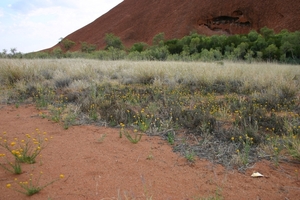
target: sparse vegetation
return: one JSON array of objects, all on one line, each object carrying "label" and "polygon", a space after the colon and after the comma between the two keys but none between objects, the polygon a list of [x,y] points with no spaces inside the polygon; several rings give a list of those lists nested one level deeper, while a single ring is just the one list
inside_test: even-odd
[{"label": "sparse vegetation", "polygon": [[[132,128],[150,135],[162,135],[178,151],[185,155],[187,149],[193,150],[194,154],[214,161],[229,167],[236,167],[243,169],[260,158],[272,159],[276,165],[288,153],[297,160],[299,156],[298,146],[300,129],[299,108],[299,82],[294,79],[295,75],[300,74],[299,67],[295,65],[282,65],[274,63],[234,63],[230,62],[214,63],[160,62],[144,62],[77,60],[64,59],[54,62],[50,60],[0,60],[2,66],[0,75],[2,87],[7,91],[7,102],[14,102],[21,103],[25,100],[33,100],[38,108],[46,108],[51,112],[40,115],[62,124],[66,129],[80,119],[80,123],[88,123],[107,124],[114,127],[122,123],[127,129],[120,132],[120,137],[124,135],[129,140],[135,144],[141,139],[141,135],[127,132]],[[177,138],[176,130],[188,130],[196,138],[196,143],[181,145],[183,141]],[[211,145],[214,141],[218,141],[218,145]],[[277,138],[275,143],[271,138]]]},{"label": "sparse vegetation", "polygon": [[[36,158],[46,146],[48,139],[46,132],[42,132],[37,128],[36,131],[30,134],[25,134],[23,138],[15,138],[11,139],[8,134],[4,131],[0,139],[0,147],[8,151],[8,153],[14,158],[14,163],[9,161],[10,157],[3,153],[0,154],[0,158],[6,158],[7,164],[3,163],[0,163],[1,167],[10,172],[18,175],[23,173],[22,171],[21,164],[24,163],[32,164],[36,163]],[[21,189],[16,188],[10,183],[6,184],[6,187],[10,189],[11,188],[16,191],[26,195],[31,196],[39,192],[46,187],[60,179],[56,179],[42,186],[39,186],[39,182],[41,177],[43,173],[41,171],[39,176],[36,180],[36,182],[34,185],[33,176],[32,172],[30,175],[29,181],[22,181],[18,182],[18,178],[14,178],[16,183]],[[61,173],[60,178],[65,178]]]}]

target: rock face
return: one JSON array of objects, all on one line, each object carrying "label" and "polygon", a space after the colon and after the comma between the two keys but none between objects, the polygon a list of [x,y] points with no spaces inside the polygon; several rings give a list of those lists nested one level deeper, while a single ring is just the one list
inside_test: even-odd
[{"label": "rock face", "polygon": [[[164,31],[166,39],[181,38],[191,32],[208,35],[219,34],[245,34],[252,30],[258,30],[265,26],[278,32],[284,29],[291,31],[300,30],[300,0],[232,0],[228,1],[222,0],[125,0],[105,14],[86,26],[70,34],[66,38],[77,43],[72,47],[71,52],[80,49],[80,42],[86,42],[92,44],[96,44],[99,49],[105,47],[105,43],[104,38],[106,33],[112,33],[121,38],[126,47],[138,42],[145,42],[151,45],[153,36]],[[54,47],[61,45],[57,43]]]}]

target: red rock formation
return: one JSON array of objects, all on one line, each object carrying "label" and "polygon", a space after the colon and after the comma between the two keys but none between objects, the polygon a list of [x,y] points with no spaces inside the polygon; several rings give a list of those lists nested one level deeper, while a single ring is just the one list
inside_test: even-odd
[{"label": "red rock formation", "polygon": [[108,12],[91,23],[67,36],[66,38],[76,42],[76,45],[70,50],[74,51],[80,49],[80,42],[87,42],[91,44],[96,44],[99,49],[105,47],[105,43],[104,38],[106,33],[112,33],[121,38],[121,39],[126,46],[130,46],[134,43],[139,42],[145,42],[151,45],[153,36],[161,32],[165,33],[166,39],[181,38],[193,31],[198,33],[207,35],[220,34],[240,34],[247,33],[253,29],[258,31],[262,27],[266,26],[278,32],[284,29],[291,31],[300,30],[300,0],[231,0],[227,1],[223,0],[125,0]]}]

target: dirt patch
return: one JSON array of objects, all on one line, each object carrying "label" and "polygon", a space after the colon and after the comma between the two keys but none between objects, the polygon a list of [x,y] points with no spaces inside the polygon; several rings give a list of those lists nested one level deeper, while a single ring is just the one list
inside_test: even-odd
[{"label": "dirt patch", "polygon": [[[278,168],[268,161],[262,161],[255,164],[243,174],[233,170],[227,170],[221,166],[205,160],[196,159],[194,163],[190,164],[187,159],[173,152],[172,147],[160,137],[151,137],[144,135],[139,143],[135,144],[130,143],[125,137],[119,138],[119,129],[87,125],[71,127],[65,131],[61,125],[41,118],[37,109],[31,105],[23,105],[18,108],[14,106],[0,105],[0,134],[6,130],[8,138],[21,137],[28,133],[34,132],[37,128],[42,131],[46,131],[49,136],[53,136],[48,145],[42,152],[42,157],[37,157],[37,163],[32,165],[22,164],[24,173],[20,175],[14,175],[0,168],[0,199],[10,200],[17,199],[120,199],[157,199],[198,199],[205,197],[214,197],[219,196],[225,199],[298,199],[300,192],[299,164],[287,163],[280,163]],[[21,181],[27,181],[31,172],[35,178],[41,171],[44,173],[39,183],[44,184],[58,177],[60,173],[65,174],[65,178],[54,183],[45,188],[39,193],[28,198],[12,189],[19,187],[13,182],[16,177]],[[261,178],[252,178],[251,174],[257,171],[265,176]],[[11,189],[5,188],[8,183],[13,184]],[[7,153],[1,146],[0,153]],[[2,164],[4,160],[0,160]]]}]

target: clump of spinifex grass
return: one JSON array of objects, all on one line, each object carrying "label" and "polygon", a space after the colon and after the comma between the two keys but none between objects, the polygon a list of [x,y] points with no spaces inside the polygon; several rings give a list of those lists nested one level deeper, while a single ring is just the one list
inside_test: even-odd
[{"label": "clump of spinifex grass", "polygon": [[36,183],[34,183],[33,179],[33,174],[30,174],[30,177],[28,181],[18,181],[18,180],[16,177],[15,180],[16,184],[20,186],[19,187],[22,189],[18,189],[14,187],[13,186],[13,185],[9,183],[9,184],[6,185],[7,188],[12,189],[20,193],[27,195],[27,196],[31,196],[35,194],[40,192],[41,190],[59,180],[60,179],[64,178],[64,176],[62,173],[58,178],[47,183],[41,186],[39,184],[40,179],[43,174],[43,172],[40,172],[39,176],[36,181]]},{"label": "clump of spinifex grass", "polygon": [[32,164],[36,162],[36,158],[47,145],[48,140],[47,134],[46,132],[42,132],[38,129],[36,129],[36,131],[30,134],[26,134],[24,138],[14,138],[12,142],[7,139],[7,133],[3,131],[3,137],[0,137],[0,146],[7,150],[16,160],[17,163],[27,163]]}]

